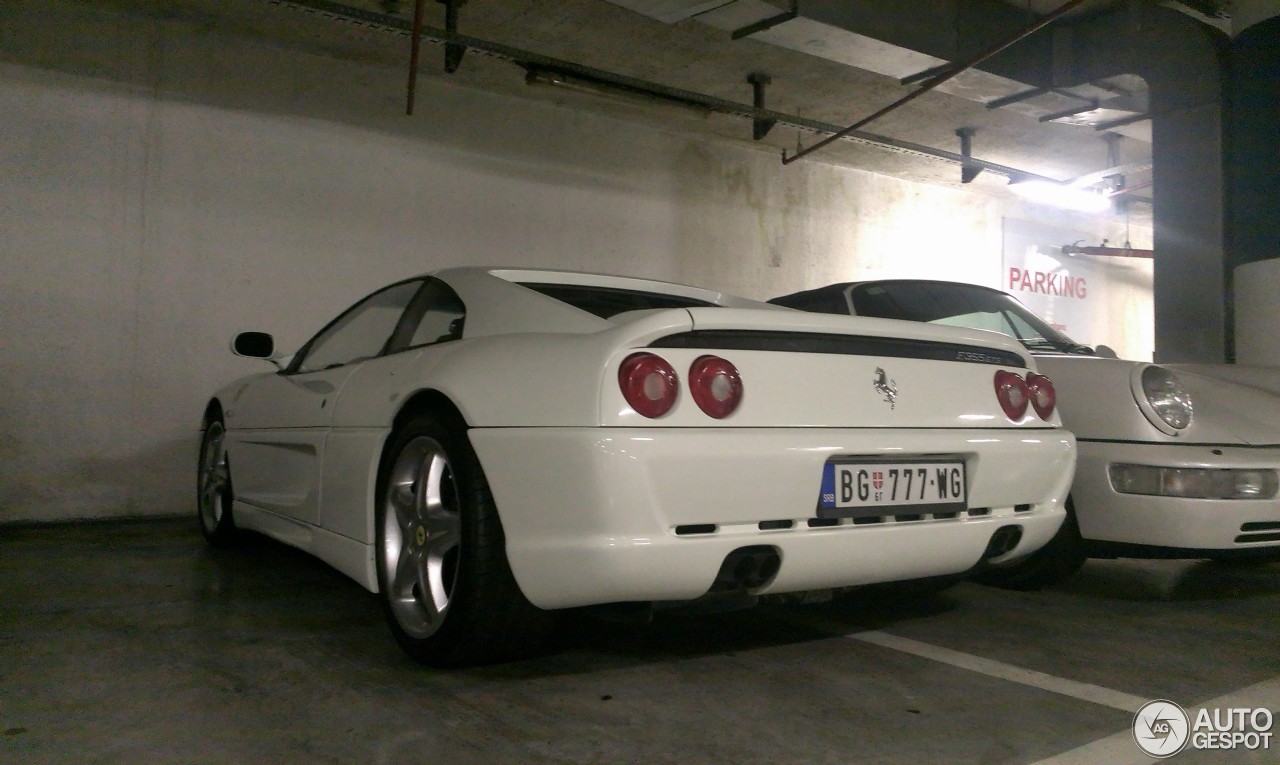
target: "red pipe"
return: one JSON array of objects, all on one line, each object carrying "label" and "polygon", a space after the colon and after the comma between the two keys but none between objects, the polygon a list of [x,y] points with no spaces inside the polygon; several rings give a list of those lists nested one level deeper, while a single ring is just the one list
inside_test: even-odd
[{"label": "red pipe", "polygon": [[1155,252],[1150,249],[1141,249],[1110,247],[1098,247],[1065,245],[1060,248],[1062,253],[1069,255],[1073,254],[1103,256],[1146,258],[1153,258]]}]

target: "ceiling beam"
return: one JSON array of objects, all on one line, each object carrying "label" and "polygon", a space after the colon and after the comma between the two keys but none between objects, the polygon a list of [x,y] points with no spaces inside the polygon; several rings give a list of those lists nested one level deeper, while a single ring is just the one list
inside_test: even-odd
[{"label": "ceiling beam", "polygon": [[831,143],[910,102],[965,71],[974,67],[986,60],[1025,39],[1082,4],[1085,0],[1068,0],[1052,12],[1042,17],[1016,34],[1008,38],[972,57],[955,64],[947,70],[926,81],[919,89],[908,94],[880,110],[808,148],[801,150],[789,157],[784,152],[783,163],[788,164],[823,148]]}]

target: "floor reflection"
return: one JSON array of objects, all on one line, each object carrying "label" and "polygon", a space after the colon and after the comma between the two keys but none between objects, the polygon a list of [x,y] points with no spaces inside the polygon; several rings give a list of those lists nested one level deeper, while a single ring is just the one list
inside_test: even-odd
[{"label": "floor reflection", "polygon": [[1190,601],[1265,597],[1280,593],[1280,563],[1265,563],[1219,562],[1204,560],[1121,560],[1089,560],[1081,571],[1054,589],[1088,597],[1125,600],[1149,600]]}]

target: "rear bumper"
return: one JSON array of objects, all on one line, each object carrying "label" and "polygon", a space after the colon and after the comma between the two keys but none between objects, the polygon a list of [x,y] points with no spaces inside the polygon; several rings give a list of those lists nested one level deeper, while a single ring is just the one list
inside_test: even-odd
[{"label": "rear bumper", "polygon": [[[1014,524],[1023,530],[1019,544],[1000,559],[1024,556],[1046,543],[1059,527],[1075,461],[1074,437],[1064,430],[936,430],[912,431],[798,428],[476,428],[469,433],[488,478],[504,526],[509,562],[524,595],[541,608],[560,608],[612,602],[693,599],[708,592],[726,556],[743,546],[773,546],[782,561],[775,577],[755,592],[763,595],[961,573],[978,563],[996,529]],[[823,465],[832,455],[899,456],[960,455],[966,463],[970,511],[957,516],[856,523],[846,518],[833,526],[809,526],[815,517]]]},{"label": "rear bumper", "polygon": [[1111,485],[1107,469],[1113,462],[1165,467],[1226,468],[1280,468],[1280,448],[1250,448],[1204,445],[1114,443],[1081,441],[1079,445],[1079,462],[1072,490],[1075,511],[1083,539],[1090,543],[1091,554],[1126,557],[1247,557],[1266,554],[1268,549],[1280,552],[1280,497],[1267,500],[1190,499],[1117,493]]}]

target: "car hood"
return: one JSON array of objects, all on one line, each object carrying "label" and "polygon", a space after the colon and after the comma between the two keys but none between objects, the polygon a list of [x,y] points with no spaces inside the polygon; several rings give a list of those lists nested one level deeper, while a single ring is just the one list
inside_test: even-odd
[{"label": "car hood", "polygon": [[1192,399],[1193,423],[1178,436],[1165,435],[1149,422],[1136,405],[1132,380],[1148,363],[1083,356],[1046,354],[1036,356],[1038,368],[1052,379],[1058,394],[1059,409],[1064,425],[1082,439],[1198,443],[1257,446],[1280,444],[1280,370],[1220,364],[1160,364],[1175,373]]}]

